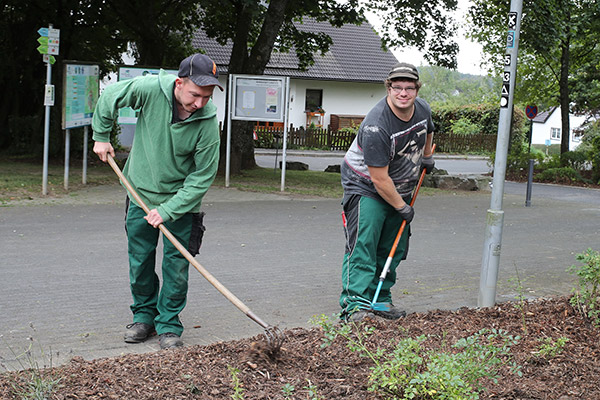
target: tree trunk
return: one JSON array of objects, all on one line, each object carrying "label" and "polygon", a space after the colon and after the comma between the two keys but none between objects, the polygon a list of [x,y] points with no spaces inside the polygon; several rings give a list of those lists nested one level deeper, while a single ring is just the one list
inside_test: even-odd
[{"label": "tree trunk", "polygon": [[[259,36],[251,51],[248,55],[248,42],[249,34],[253,21],[252,16],[254,11],[247,6],[243,6],[238,9],[238,23],[228,70],[228,74],[241,74],[262,75],[271,55],[275,41],[284,22],[285,10],[290,0],[271,0]],[[230,174],[238,174],[244,169],[250,169],[256,167],[253,138],[253,127],[254,123],[245,121],[232,121],[231,138]],[[223,174],[225,168],[227,136],[222,134],[221,149],[221,159],[219,173]]]},{"label": "tree trunk", "polygon": [[570,113],[569,73],[570,61],[570,38],[571,36],[569,22],[570,18],[570,14],[567,10],[565,29],[565,36],[561,46],[561,60],[559,84],[560,101],[561,111],[561,146],[560,150],[561,156],[561,164],[564,165],[565,161],[562,156],[565,153],[569,151],[570,135],[570,123],[569,119]]}]

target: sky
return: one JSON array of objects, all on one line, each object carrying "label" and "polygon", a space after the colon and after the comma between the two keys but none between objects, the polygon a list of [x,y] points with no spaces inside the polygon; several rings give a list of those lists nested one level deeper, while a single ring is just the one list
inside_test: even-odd
[{"label": "sky", "polygon": [[[482,46],[476,43],[471,41],[465,37],[465,29],[460,26],[456,39],[459,45],[458,64],[457,70],[462,73],[478,75],[486,75],[486,71],[480,68],[479,65],[482,50]],[[421,52],[416,49],[390,49],[398,60],[411,60],[416,66],[427,65]],[[467,0],[458,0],[458,7],[455,18],[458,21],[465,21],[466,11],[470,2]],[[368,17],[370,23],[377,29],[377,21],[370,17]]]}]

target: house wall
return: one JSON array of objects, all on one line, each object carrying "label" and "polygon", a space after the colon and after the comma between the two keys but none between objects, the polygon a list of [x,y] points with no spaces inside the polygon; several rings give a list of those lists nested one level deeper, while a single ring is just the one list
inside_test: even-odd
[{"label": "house wall", "polygon": [[305,110],[306,89],[323,89],[323,102],[322,106],[325,111],[323,126],[325,128],[330,124],[331,114],[346,115],[366,115],[373,106],[386,95],[386,90],[383,83],[364,83],[344,82],[309,80],[290,80],[290,113],[289,122],[295,127],[306,126],[307,120]]},{"label": "house wall", "polygon": [[[557,128],[562,130],[560,108],[556,108],[544,123],[534,122],[532,129],[532,144],[546,144],[546,140],[550,140],[550,144],[560,144],[562,139],[551,139],[551,132],[552,128]],[[585,120],[585,116],[580,116],[570,115],[570,137],[569,150],[575,150],[581,142],[579,138],[574,140],[573,130],[582,125]],[[562,131],[561,136],[562,138]]]}]

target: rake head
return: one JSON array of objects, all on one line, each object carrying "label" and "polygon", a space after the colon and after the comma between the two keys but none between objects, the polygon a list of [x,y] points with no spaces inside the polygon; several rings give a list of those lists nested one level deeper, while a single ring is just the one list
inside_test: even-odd
[{"label": "rake head", "polygon": [[282,345],[286,338],[284,334],[278,327],[274,326],[270,326],[265,329],[264,333],[263,333],[266,339],[268,352],[272,355],[278,353]]}]

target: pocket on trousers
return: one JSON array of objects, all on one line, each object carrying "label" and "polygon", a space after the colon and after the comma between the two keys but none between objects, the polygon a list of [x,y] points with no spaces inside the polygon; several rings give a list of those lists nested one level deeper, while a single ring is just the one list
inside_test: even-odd
[{"label": "pocket on trousers", "polygon": [[204,233],[206,229],[203,224],[204,212],[198,213],[192,213],[192,225],[190,238],[187,249],[192,256],[198,255],[201,246]]}]

